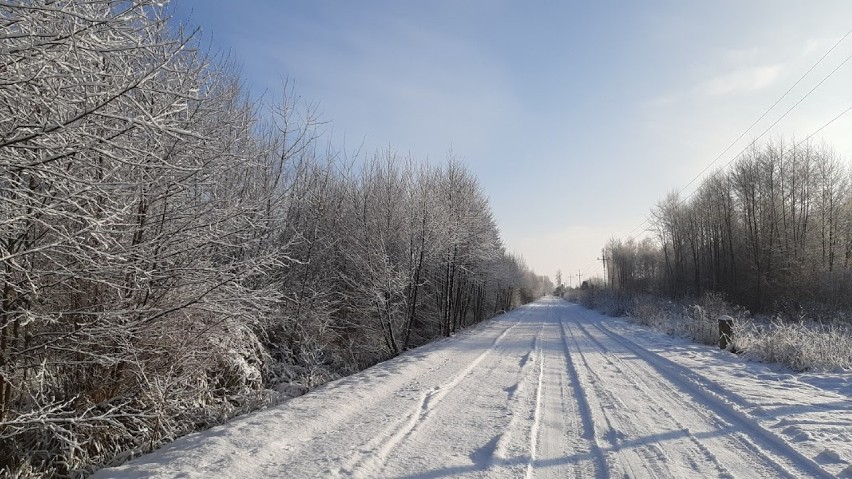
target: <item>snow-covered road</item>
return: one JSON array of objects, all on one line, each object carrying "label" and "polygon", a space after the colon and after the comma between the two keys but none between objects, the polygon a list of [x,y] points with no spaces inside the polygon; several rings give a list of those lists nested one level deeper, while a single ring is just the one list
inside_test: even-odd
[{"label": "snow-covered road", "polygon": [[449,338],[408,352],[400,357],[328,385],[283,404],[186,437],[119,468],[101,470],[96,477],[405,477],[409,478],[470,477],[822,477],[852,476],[852,381],[849,374],[793,374],[777,366],[746,362],[733,354],[651,332],[555,298],[545,298]]}]

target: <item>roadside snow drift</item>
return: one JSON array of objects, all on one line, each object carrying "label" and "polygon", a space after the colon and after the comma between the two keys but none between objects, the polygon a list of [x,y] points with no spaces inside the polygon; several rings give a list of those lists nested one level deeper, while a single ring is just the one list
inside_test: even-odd
[{"label": "roadside snow drift", "polygon": [[648,331],[555,298],[545,298],[450,338],[426,346],[277,406],[183,438],[123,466],[99,471],[95,478],[183,477],[188,478],[229,477],[399,477],[412,478],[475,477],[852,477],[852,379],[849,374],[794,374],[777,366],[746,362],[732,354]]}]

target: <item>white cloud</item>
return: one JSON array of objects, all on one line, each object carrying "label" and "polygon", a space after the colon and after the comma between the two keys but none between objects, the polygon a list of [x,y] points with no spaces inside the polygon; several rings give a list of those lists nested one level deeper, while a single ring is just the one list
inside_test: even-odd
[{"label": "white cloud", "polygon": [[717,97],[744,93],[748,93],[761,90],[773,84],[779,78],[783,68],[779,63],[775,65],[771,65],[738,69],[721,75],[706,81],[699,85],[697,89],[699,93],[709,96]]},{"label": "white cloud", "polygon": [[748,48],[742,48],[722,50],[719,55],[724,62],[735,65],[745,63],[750,63],[764,55],[766,55],[764,49],[757,47],[752,47]]},{"label": "white cloud", "polygon": [[820,56],[832,46],[837,40],[833,38],[823,37],[818,38],[812,38],[802,43],[801,50],[801,56],[803,57]]}]

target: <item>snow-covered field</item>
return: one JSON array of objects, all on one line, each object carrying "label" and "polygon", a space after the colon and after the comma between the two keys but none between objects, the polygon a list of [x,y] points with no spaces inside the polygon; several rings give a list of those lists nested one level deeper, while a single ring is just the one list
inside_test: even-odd
[{"label": "snow-covered field", "polygon": [[686,342],[613,319],[556,298],[545,298],[444,340],[426,346],[277,406],[180,439],[121,467],[101,470],[95,477],[242,477],[403,477],[407,478],[474,477],[852,477],[852,373],[793,373],[779,366],[747,362],[731,353]]}]

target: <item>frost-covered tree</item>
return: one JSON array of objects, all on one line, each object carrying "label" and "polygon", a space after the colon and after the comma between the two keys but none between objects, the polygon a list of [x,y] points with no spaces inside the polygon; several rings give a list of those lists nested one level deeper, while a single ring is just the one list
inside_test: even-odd
[{"label": "frost-covered tree", "polygon": [[[668,195],[652,212],[652,225],[661,254],[661,265],[654,283],[633,287],[640,291],[662,290],[673,296],[695,296],[710,291],[726,293],[731,300],[754,309],[799,310],[802,302],[821,302],[833,307],[849,307],[852,296],[852,273],[850,269],[850,171],[830,148],[803,142],[786,143],[776,139],[762,147],[755,146],[744,153],[729,170],[718,172],[708,177],[691,197],[683,201],[676,195]],[[621,244],[610,247],[633,257],[640,253],[623,249]],[[623,266],[612,264],[623,273]]]},{"label": "frost-covered tree", "polygon": [[169,32],[156,2],[67,2],[10,3],[0,6],[4,80],[0,88],[0,104],[7,113],[0,122],[0,172],[4,188],[0,197],[0,248],[2,308],[0,315],[0,431],[1,467],[23,471],[36,465],[49,474],[74,474],[89,463],[107,460],[120,452],[165,440],[240,409],[262,390],[263,350],[255,335],[259,322],[281,294],[259,280],[268,269],[285,261],[279,244],[272,244],[268,208],[278,191],[258,189],[255,182],[269,177],[268,146],[253,135],[254,114],[233,75],[198,52],[190,37]]},{"label": "frost-covered tree", "polygon": [[276,106],[249,102],[232,67],[201,52],[194,38],[169,22],[159,1],[36,1],[0,3],[0,247],[0,476],[75,476],[155,447],[175,437],[362,368],[534,298],[545,284],[518,260],[505,254],[487,200],[472,174],[459,162],[433,168],[387,150],[366,162],[321,144],[313,106],[298,103],[291,84],[285,83],[283,100]]}]

